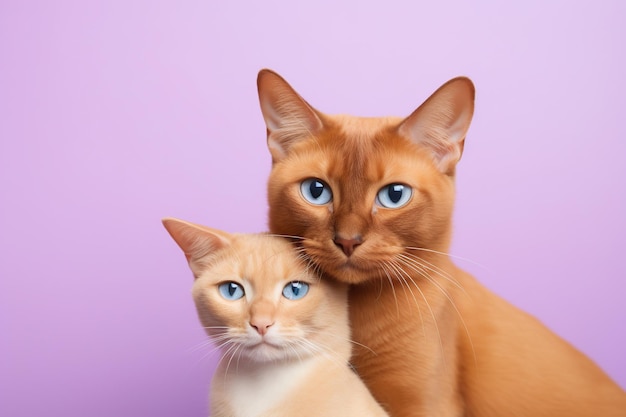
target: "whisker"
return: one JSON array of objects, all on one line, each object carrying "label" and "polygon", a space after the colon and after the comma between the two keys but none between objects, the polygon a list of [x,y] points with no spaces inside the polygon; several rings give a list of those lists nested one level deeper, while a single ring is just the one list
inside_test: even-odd
[{"label": "whisker", "polygon": [[264,235],[271,237],[289,238],[292,239],[306,240],[307,238],[299,236],[293,235],[279,234],[271,233],[267,233]]},{"label": "whisker", "polygon": [[304,349],[308,349],[311,354],[317,356],[322,356],[341,367],[348,365],[348,362],[337,356],[332,349],[318,343],[314,343],[309,340],[305,338],[299,338],[294,341],[297,343]]},{"label": "whisker", "polygon": [[228,372],[232,361],[239,350],[242,349],[242,345],[238,344],[236,344],[234,350],[230,356],[230,357],[226,365],[226,367],[224,373],[226,375],[228,375]]},{"label": "whisker", "polygon": [[187,354],[188,353],[192,353],[203,349],[207,347],[207,346],[214,345],[215,341],[211,338],[207,338],[201,342],[191,347],[186,349]]},{"label": "whisker", "polygon": [[[231,340],[230,340],[226,342],[220,347],[228,346],[228,348],[224,351],[223,351],[221,356],[216,365],[216,369],[219,369],[221,364],[227,356],[231,355],[232,351],[238,349],[238,344]],[[224,372],[225,377],[227,373],[227,367],[225,371]]]},{"label": "whisker", "polygon": [[329,336],[342,341],[345,341],[363,348],[367,350],[373,354],[373,355],[377,356],[377,354],[374,350],[369,347],[350,338],[343,337],[329,331],[322,331],[318,329],[308,329],[306,334],[312,334],[324,336]]},{"label": "whisker", "polygon": [[302,363],[303,361],[303,359],[298,350],[290,343],[286,344],[286,345],[293,353],[298,359],[298,361]]},{"label": "whisker", "polygon": [[433,320],[433,324],[435,325],[435,329],[438,337],[440,347],[442,354],[442,359],[444,362],[444,367],[446,367],[445,357],[445,353],[442,340],[441,335],[436,318],[433,310],[425,295],[419,286],[411,276],[411,275],[407,273],[404,269],[400,268],[400,269],[412,283],[420,294],[426,305],[428,309]]},{"label": "whisker", "polygon": [[[402,262],[410,268],[417,272],[419,274],[425,279],[432,283],[446,298],[449,302],[455,311],[459,318],[470,343],[474,357],[474,361],[476,362],[476,356],[474,347],[472,339],[470,335],[469,330],[462,316],[462,315],[448,291],[424,270],[416,267],[411,262],[410,264],[411,259],[406,258],[402,258],[398,261]],[[464,289],[460,287],[463,292],[465,293]]]},{"label": "whisker", "polygon": [[404,275],[406,275],[405,271],[401,267],[401,266],[394,262],[390,262],[389,264],[396,273],[396,277],[404,284],[403,286],[404,292],[408,302],[409,300],[407,294],[407,288],[413,299],[417,307],[419,313],[419,306],[415,295],[410,287],[408,282]]},{"label": "whisker", "polygon": [[209,338],[201,343],[197,346],[193,348],[190,352],[198,351],[208,346],[214,346],[196,362],[196,366],[197,365],[203,362],[206,358],[214,356],[215,352],[222,350],[226,346],[234,343],[230,336],[224,334],[214,338]]},{"label": "whisker", "polygon": [[[391,288],[395,303],[396,307],[397,317],[398,319],[400,316],[400,312],[399,305],[392,277],[389,270],[389,266],[385,263],[380,263],[381,268],[385,274],[389,283],[390,283]],[[381,284],[381,293],[382,291],[382,282]]]},{"label": "whisker", "polygon": [[486,270],[490,270],[488,268],[481,264],[468,258],[466,258],[448,253],[426,248],[416,247],[411,247],[407,246],[406,249],[409,249],[419,251],[427,252],[440,255],[449,257],[455,259],[473,264],[482,268]]},{"label": "whisker", "polygon": [[240,349],[238,352],[236,364],[236,372],[238,375],[239,371],[239,365],[240,361],[243,351],[243,349]]},{"label": "whisker", "polygon": [[454,285],[465,293],[465,290],[458,281],[454,279],[454,277],[447,272],[436,265],[429,262],[413,254],[400,253],[398,256],[415,266],[417,268],[413,268],[417,271],[418,267],[422,271],[428,270],[438,275],[454,284]]},{"label": "whisker", "polygon": [[[406,278],[403,277],[405,274],[417,288],[417,284],[410,276],[401,266],[396,260],[392,264],[397,272],[399,272],[399,277],[404,281],[412,296],[418,311],[418,313],[422,327],[423,335],[426,336],[426,332],[425,325],[420,307],[416,297],[414,293],[410,287],[410,285]],[[423,293],[421,297],[425,299]],[[418,287],[418,289],[421,294],[421,291]]]}]

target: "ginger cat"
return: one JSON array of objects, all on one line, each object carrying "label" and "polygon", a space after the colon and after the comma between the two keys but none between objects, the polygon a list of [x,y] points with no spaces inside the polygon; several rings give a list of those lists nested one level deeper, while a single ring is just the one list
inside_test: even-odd
[{"label": "ginger cat", "polygon": [[216,417],[383,417],[387,415],[349,365],[351,346],[347,304],[347,285],[318,277],[307,265],[288,241],[279,237],[264,235],[234,235],[175,219],[163,219],[164,226],[184,252],[194,276],[193,295],[200,320],[209,336],[223,353],[212,382],[211,395],[211,416]]},{"label": "ginger cat", "polygon": [[313,108],[276,73],[263,69],[258,76],[259,100],[267,129],[272,165],[268,186],[270,232],[294,237],[311,262],[334,279],[350,285],[349,306],[353,337],[358,344],[351,361],[377,400],[395,417],[442,416],[502,417],[507,416],[626,416],[626,394],[597,365],[534,318],[486,289],[475,278],[454,265],[447,254],[450,245],[455,170],[473,114],[474,86],[468,78],[459,77],[444,84],[407,118],[368,118],[328,115]]}]

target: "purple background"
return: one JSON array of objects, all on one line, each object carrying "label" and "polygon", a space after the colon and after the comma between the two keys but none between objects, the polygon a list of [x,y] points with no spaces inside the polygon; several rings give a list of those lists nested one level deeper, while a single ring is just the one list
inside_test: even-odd
[{"label": "purple background", "polygon": [[472,77],[477,87],[476,112],[459,170],[453,253],[480,264],[460,262],[490,288],[535,315],[598,362],[621,386],[626,387],[626,287],[623,261],[626,244],[626,128],[625,1],[529,1],[506,7],[497,2],[361,2],[241,2],[69,1],[2,1],[0,10],[0,416],[206,416],[207,388],[215,362],[206,349],[193,349],[205,340],[189,295],[192,279],[181,253],[161,226],[160,217],[175,216],[231,231],[264,231],[266,222],[265,186],[270,164],[256,92],[256,72],[264,66],[278,70],[312,104],[323,111],[370,115],[407,115],[448,78],[462,74]]}]

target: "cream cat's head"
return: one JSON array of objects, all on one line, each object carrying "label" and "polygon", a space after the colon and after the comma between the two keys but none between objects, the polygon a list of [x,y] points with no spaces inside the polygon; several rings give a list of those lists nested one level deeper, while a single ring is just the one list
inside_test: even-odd
[{"label": "cream cat's head", "polygon": [[273,361],[301,360],[312,355],[328,354],[347,360],[350,353],[349,330],[347,314],[346,287],[334,282],[320,279],[299,256],[295,248],[286,240],[278,237],[260,234],[231,234],[180,220],[169,218],[163,220],[163,224],[184,253],[195,278],[192,292],[200,320],[210,337],[226,356],[235,356],[238,362],[247,361],[258,363]]},{"label": "cream cat's head", "polygon": [[462,77],[451,80],[440,88],[407,118],[364,118],[326,115],[313,108],[293,90],[285,80],[270,70],[261,70],[258,78],[259,98],[268,133],[268,143],[273,163],[268,186],[270,231],[274,233],[299,237],[302,246],[309,258],[327,273],[344,282],[357,283],[374,278],[390,279],[405,274],[400,270],[419,269],[415,255],[419,251],[447,251],[449,245],[454,192],[454,178],[455,166],[461,156],[465,137],[473,114],[474,88],[470,80]]}]

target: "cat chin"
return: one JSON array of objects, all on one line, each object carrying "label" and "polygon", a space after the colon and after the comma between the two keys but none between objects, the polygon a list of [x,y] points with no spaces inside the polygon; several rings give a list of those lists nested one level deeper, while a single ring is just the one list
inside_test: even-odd
[{"label": "cat chin", "polygon": [[349,264],[342,265],[344,266],[336,267],[322,268],[326,273],[338,281],[349,284],[360,284],[369,281],[378,276],[378,273],[374,270],[364,270]]},{"label": "cat chin", "polygon": [[292,349],[290,350],[273,344],[263,343],[262,343],[251,346],[245,346],[241,351],[241,356],[253,363],[262,364],[269,363],[282,362],[292,360],[297,353]]}]

